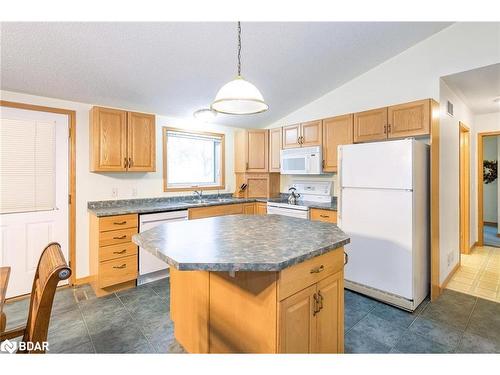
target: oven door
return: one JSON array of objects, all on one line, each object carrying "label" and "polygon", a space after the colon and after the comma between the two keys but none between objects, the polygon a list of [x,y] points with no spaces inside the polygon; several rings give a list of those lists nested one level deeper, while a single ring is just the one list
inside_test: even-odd
[{"label": "oven door", "polygon": [[267,214],[274,214],[293,217],[305,219],[309,219],[309,211],[307,210],[303,210],[295,209],[291,208],[279,207],[268,205],[267,208]]}]

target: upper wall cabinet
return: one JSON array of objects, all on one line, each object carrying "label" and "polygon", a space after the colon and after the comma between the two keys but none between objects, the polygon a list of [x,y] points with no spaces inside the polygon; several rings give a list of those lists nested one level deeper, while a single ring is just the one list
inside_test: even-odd
[{"label": "upper wall cabinet", "polygon": [[249,129],[247,130],[235,131],[235,173],[256,172],[260,173],[264,172],[268,172],[269,166],[269,131],[261,129]]},{"label": "upper wall cabinet", "polygon": [[155,150],[156,146],[155,125],[155,115],[138,113],[100,107],[93,107],[90,112],[90,171],[95,172],[114,172],[127,171],[148,172],[155,171]]},{"label": "upper wall cabinet", "polygon": [[430,131],[431,109],[431,99],[427,99],[361,112],[354,114],[354,142],[361,142],[410,137],[428,135]]},{"label": "upper wall cabinet", "polygon": [[388,107],[388,138],[395,138],[408,137],[429,134],[430,128],[431,111],[430,100],[428,99],[397,105]]},{"label": "upper wall cabinet", "polygon": [[282,128],[283,136],[283,140],[282,145],[283,149],[290,148],[301,147],[316,146],[321,145],[322,139],[322,120],[316,120],[309,122],[298,124],[286,126]]},{"label": "upper wall cabinet", "polygon": [[387,108],[381,108],[362,112],[354,113],[354,142],[362,142],[378,140],[382,140],[387,138],[386,127],[387,129]]},{"label": "upper wall cabinet", "polygon": [[337,158],[338,152],[338,146],[353,143],[353,114],[352,114],[323,119],[323,172],[337,172],[338,162]]},{"label": "upper wall cabinet", "polygon": [[269,144],[269,172],[280,172],[280,153],[282,146],[282,131],[281,127],[279,128],[270,129],[269,134],[270,139]]}]

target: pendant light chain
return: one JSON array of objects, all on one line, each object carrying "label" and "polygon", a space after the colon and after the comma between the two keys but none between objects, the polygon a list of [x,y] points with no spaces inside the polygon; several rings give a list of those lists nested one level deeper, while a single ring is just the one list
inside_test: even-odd
[{"label": "pendant light chain", "polygon": [[241,23],[242,22],[238,21],[238,77],[241,76]]}]

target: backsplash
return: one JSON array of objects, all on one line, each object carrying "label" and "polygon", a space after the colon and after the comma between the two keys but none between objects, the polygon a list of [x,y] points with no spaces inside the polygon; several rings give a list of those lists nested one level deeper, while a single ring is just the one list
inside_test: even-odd
[{"label": "backsplash", "polygon": [[336,197],[338,196],[338,184],[337,173],[330,174],[314,175],[281,175],[280,182],[280,189],[281,193],[288,193],[288,189],[293,182],[297,180],[316,181],[333,181],[332,188],[332,195]]}]

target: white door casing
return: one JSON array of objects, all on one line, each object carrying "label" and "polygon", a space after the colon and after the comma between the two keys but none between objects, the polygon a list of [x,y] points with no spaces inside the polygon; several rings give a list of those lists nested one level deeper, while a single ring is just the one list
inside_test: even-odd
[{"label": "white door casing", "polygon": [[11,266],[11,274],[7,294],[7,298],[24,294],[30,293],[38,261],[42,251],[49,242],[60,242],[63,254],[67,262],[69,261],[69,206],[68,202],[69,184],[69,125],[67,115],[11,108],[1,107],[0,125],[5,120],[16,120],[28,124],[34,122],[49,123],[54,124],[55,144],[55,208],[49,210],[0,214],[0,265]]}]

